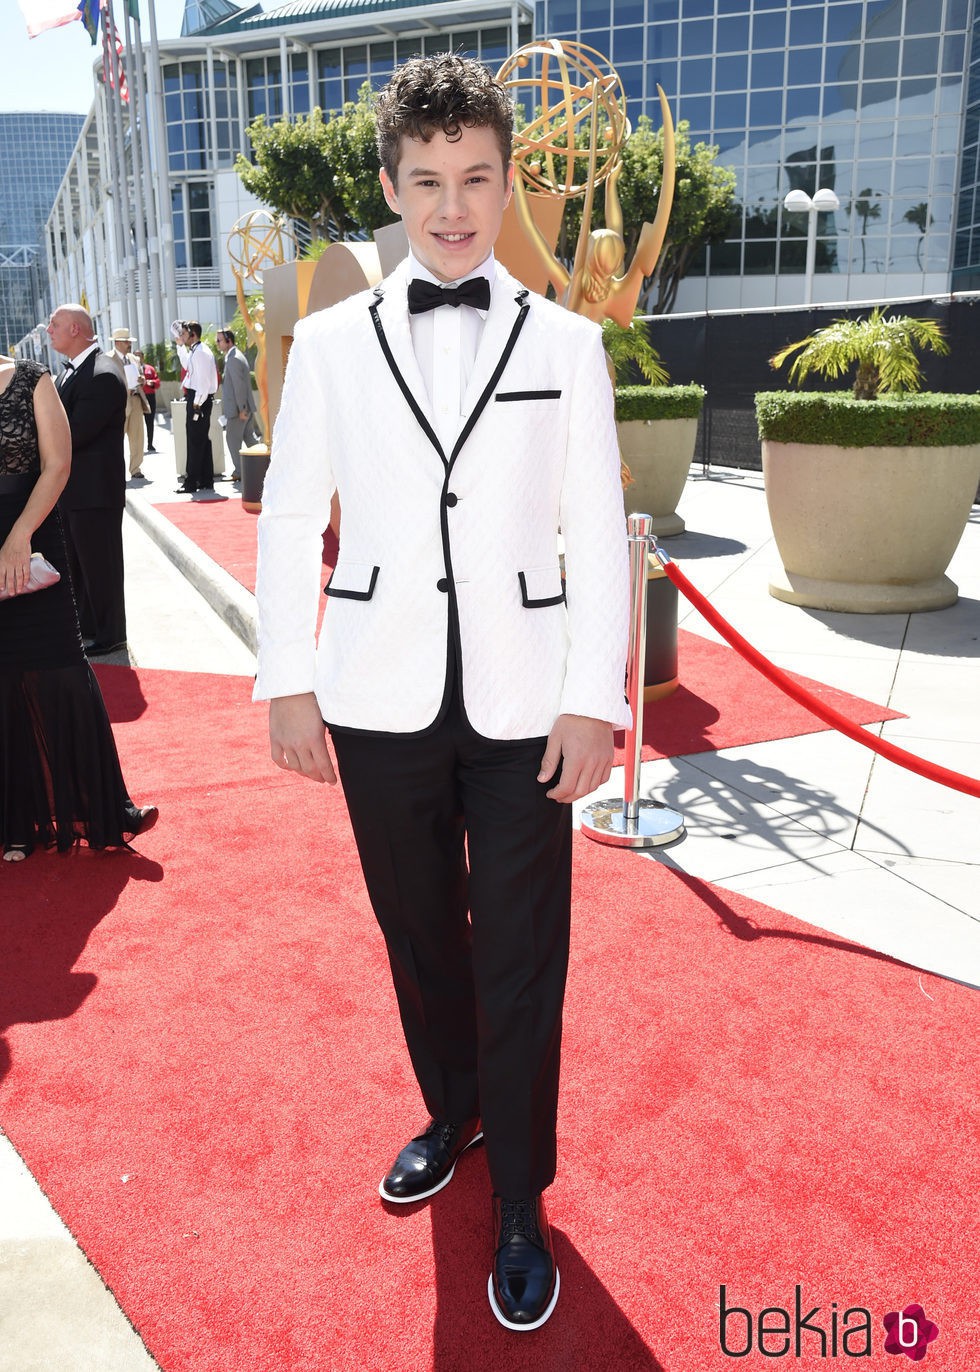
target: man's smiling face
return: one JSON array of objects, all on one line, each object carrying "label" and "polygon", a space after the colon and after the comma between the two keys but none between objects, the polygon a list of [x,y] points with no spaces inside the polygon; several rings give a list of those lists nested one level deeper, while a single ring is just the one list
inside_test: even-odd
[{"label": "man's smiling face", "polygon": [[499,233],[504,211],[511,197],[514,172],[513,163],[504,168],[498,139],[489,127],[462,127],[460,138],[452,142],[440,130],[427,142],[402,136],[397,172],[397,187],[383,169],[380,176],[388,206],[401,216],[415,257],[438,279],[447,282],[458,280],[476,268],[489,256]]}]

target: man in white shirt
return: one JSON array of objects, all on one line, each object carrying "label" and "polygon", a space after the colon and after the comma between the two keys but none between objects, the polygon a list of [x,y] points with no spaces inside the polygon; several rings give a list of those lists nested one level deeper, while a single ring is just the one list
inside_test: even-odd
[{"label": "man in white shirt", "polygon": [[[446,55],[405,63],[378,98],[376,112],[384,194],[405,225],[411,256],[379,286],[299,321],[291,348],[259,524],[257,699],[270,699],[270,745],[274,764],[313,781],[336,782],[323,724],[329,728],[369,895],[385,939],[406,1042],[430,1121],[398,1154],[378,1190],[393,1205],[425,1200],[448,1183],[464,1150],[484,1140],[493,1192],[494,1237],[488,1298],[496,1320],[516,1332],[537,1329],[554,1311],[560,1284],[542,1193],[554,1180],[561,1022],[569,942],[572,804],[610,775],[613,730],[630,721],[623,694],[629,603],[626,533],[611,389],[598,327],[529,292],[494,260],[493,248],[512,189],[513,108],[507,93],[478,62]],[[341,506],[340,550],[318,647],[314,648],[321,541],[335,491]],[[559,524],[564,541],[567,600],[558,557]]]},{"label": "man in white shirt", "polygon": [[185,321],[182,326],[181,339],[183,350],[180,355],[186,369],[183,381],[183,392],[186,404],[186,471],[184,481],[178,488],[179,493],[191,494],[199,490],[214,490],[213,458],[209,430],[214,397],[219,385],[215,360],[208,346],[202,342],[202,326],[196,321]]},{"label": "man in white shirt", "polygon": [[128,391],[128,399],[126,417],[126,436],[129,453],[129,474],[131,479],[143,478],[141,467],[144,454],[145,430],[142,395],[142,371],[132,351],[135,342],[127,326],[115,329],[112,334],[113,350],[109,355],[122,370]]}]

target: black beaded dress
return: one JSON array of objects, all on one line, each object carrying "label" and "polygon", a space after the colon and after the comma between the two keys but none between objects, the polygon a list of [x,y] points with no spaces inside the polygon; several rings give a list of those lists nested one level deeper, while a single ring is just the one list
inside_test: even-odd
[{"label": "black beaded dress", "polygon": [[[127,793],[100,687],[83,651],[58,507],[54,508],[31,537],[31,550],[42,553],[61,573],[61,581],[45,590],[0,600],[0,846],[69,848],[79,839],[96,848],[119,846],[139,828],[139,813]],[[32,393],[47,368],[26,360],[16,362],[12,377],[0,396],[0,547],[23,510],[41,470]]]}]

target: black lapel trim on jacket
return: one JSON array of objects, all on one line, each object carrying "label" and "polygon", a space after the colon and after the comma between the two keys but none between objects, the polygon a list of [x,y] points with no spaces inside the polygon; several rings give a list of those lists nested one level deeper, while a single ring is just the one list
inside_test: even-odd
[{"label": "black lapel trim on jacket", "polygon": [[470,414],[456,442],[448,464],[450,469],[493,393],[513,350],[531,307],[527,304],[528,289],[521,289],[515,297],[515,301],[520,307],[519,313],[496,367],[485,389]]},{"label": "black lapel trim on jacket", "polygon": [[384,356],[395,379],[423,431],[432,443],[444,464],[448,465],[444,451],[435,433],[401,373],[398,367],[385,334],[378,310],[379,303],[383,298],[383,290],[379,287],[375,292],[376,299],[370,307],[372,319]]}]

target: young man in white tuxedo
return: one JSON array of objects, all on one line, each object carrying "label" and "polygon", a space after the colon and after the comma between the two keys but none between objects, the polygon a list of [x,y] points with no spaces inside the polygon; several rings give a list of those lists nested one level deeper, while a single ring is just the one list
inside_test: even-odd
[{"label": "young man in white tuxedo", "polygon": [[[514,1331],[537,1329],[554,1310],[560,1286],[542,1194],[554,1178],[561,1019],[569,943],[571,803],[609,778],[615,729],[629,722],[623,691],[628,624],[627,550],[612,397],[598,327],[530,293],[494,261],[493,248],[512,189],[512,107],[505,90],[478,63],[449,55],[412,61],[397,71],[376,104],[384,194],[404,222],[411,254],[382,285],[298,322],[288,365],[259,526],[259,662],[255,698],[270,700],[270,748],[276,765],[318,782],[337,780],[324,735],[329,728],[370,898],[384,935],[409,1054],[431,1119],[398,1155],[379,1186],[393,1205],[423,1200],[447,1185],[464,1150],[484,1140],[493,1192],[494,1245],[488,1294],[496,1319]],[[341,506],[340,548],[319,643],[314,646],[322,536],[335,489]],[[565,544],[565,578],[558,562],[559,529]]]}]

